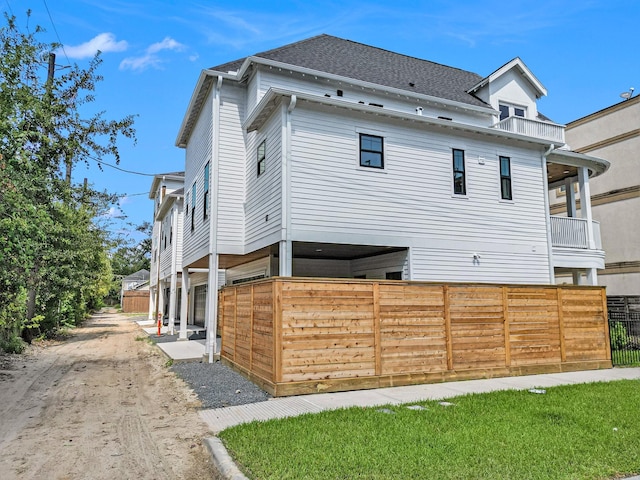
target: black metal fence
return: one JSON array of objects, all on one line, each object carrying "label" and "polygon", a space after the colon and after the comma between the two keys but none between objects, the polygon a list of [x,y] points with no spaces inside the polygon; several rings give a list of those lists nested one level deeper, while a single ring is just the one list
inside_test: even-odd
[{"label": "black metal fence", "polygon": [[640,364],[640,312],[621,312],[609,311],[608,315],[612,358],[613,365],[625,365]]}]

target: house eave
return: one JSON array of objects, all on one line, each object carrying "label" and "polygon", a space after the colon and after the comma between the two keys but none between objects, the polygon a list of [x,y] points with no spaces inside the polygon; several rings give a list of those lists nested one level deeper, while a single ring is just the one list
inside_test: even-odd
[{"label": "house eave", "polygon": [[576,167],[587,167],[590,171],[590,176],[593,177],[598,176],[606,172],[610,166],[610,162],[604,159],[568,150],[560,149],[554,149],[547,157],[547,161],[549,162]]},{"label": "house eave", "polygon": [[158,174],[154,176],[149,194],[149,199],[155,199],[156,194],[158,185],[162,181],[169,180],[184,181],[184,174],[180,175],[176,175],[171,173],[166,173],[164,174]]},{"label": "house eave", "polygon": [[296,96],[298,102],[303,101],[368,113],[427,125],[501,138],[507,140],[525,142],[547,147],[553,144],[549,140],[533,137],[489,127],[483,127],[409,113],[396,111],[379,107],[342,100],[331,97],[327,97],[277,88],[272,88],[267,91],[258,105],[244,123],[243,127],[249,132],[259,129],[280,103],[281,99]]},{"label": "house eave", "polygon": [[521,74],[535,90],[537,98],[547,95],[547,90],[529,69],[519,57],[516,57],[483,79],[467,91],[467,93],[473,94],[486,85],[498,78],[513,68],[517,68]]}]

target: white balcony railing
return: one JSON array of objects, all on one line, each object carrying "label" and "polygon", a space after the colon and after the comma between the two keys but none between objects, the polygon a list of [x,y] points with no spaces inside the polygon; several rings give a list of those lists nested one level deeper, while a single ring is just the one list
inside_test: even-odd
[{"label": "white balcony railing", "polygon": [[494,125],[495,128],[510,132],[548,140],[560,143],[564,143],[564,126],[553,123],[529,119],[523,117],[511,116]]},{"label": "white balcony railing", "polygon": [[[587,221],[586,219],[571,217],[565,217],[551,216],[551,227],[552,245],[555,247],[563,247],[585,249],[589,248]],[[596,249],[601,249],[600,227],[599,222],[593,221],[594,240]]]}]

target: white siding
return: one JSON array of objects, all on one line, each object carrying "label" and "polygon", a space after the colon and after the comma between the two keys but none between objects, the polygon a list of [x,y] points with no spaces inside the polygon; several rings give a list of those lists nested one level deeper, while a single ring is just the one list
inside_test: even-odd
[{"label": "white siding", "polygon": [[270,257],[264,257],[264,258],[231,268],[225,270],[226,285],[232,285],[235,281],[257,277],[270,277]]},{"label": "white siding", "polygon": [[[246,221],[246,231],[245,242],[247,253],[274,243],[274,236],[278,236],[281,225],[281,198],[282,132],[282,119],[279,109],[272,116],[261,130],[248,135],[246,165],[247,193],[245,209]],[[257,146],[266,139],[266,162],[265,171],[258,178],[257,173]]]},{"label": "white siding", "polygon": [[[412,277],[418,281],[438,276],[438,280],[493,281],[500,276],[504,281],[523,282],[548,282],[546,220],[540,152],[511,146],[500,147],[482,138],[451,136],[447,130],[422,130],[400,123],[380,122],[371,116],[351,116],[345,112],[310,107],[301,102],[293,113],[292,168],[292,218],[293,240],[385,245],[414,247]],[[384,136],[385,170],[359,167],[359,132]],[[465,149],[467,197],[452,195],[452,148]],[[511,156],[514,201],[500,201],[498,155]],[[464,265],[475,251],[492,252],[483,263],[484,270],[468,270],[467,277],[446,267],[464,252]],[[431,269],[432,261],[424,252],[449,252],[453,252],[437,271]]]},{"label": "white siding", "polygon": [[[226,253],[239,254],[243,253],[244,228],[244,214],[243,205],[245,194],[245,151],[242,124],[244,113],[245,91],[240,88],[229,86],[225,88],[223,83],[220,113],[219,173],[218,222],[218,251],[222,254]],[[208,229],[208,220],[206,224]]]},{"label": "white siding", "polygon": [[[204,104],[186,148],[185,177],[184,189],[185,195],[184,248],[184,263],[188,265],[206,255],[208,250],[208,236],[209,232],[208,223],[205,229],[203,222],[203,173],[205,164],[211,160],[212,148],[212,93],[210,92]],[[192,200],[191,195],[193,182],[197,182],[196,207],[194,217],[194,227],[192,230]]]}]

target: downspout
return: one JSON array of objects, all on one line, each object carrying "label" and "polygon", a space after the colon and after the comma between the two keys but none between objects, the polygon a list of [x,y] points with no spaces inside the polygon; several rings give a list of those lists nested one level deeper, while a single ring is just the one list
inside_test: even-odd
[{"label": "downspout", "polygon": [[291,140],[292,132],[291,117],[297,103],[297,96],[292,94],[289,104],[285,113],[285,126],[283,146],[284,147],[281,177],[282,184],[281,227],[281,241],[284,247],[281,248],[279,272],[280,276],[292,276],[292,259],[291,222],[291,200],[290,196],[291,188]]},{"label": "downspout", "polygon": [[549,279],[551,285],[555,284],[555,276],[553,258],[553,250],[551,230],[550,210],[549,199],[548,180],[547,161],[547,156],[555,149],[555,145],[551,144],[547,150],[543,154],[541,160],[542,163],[544,196],[545,213],[545,217],[547,240],[549,271]]},{"label": "downspout", "polygon": [[209,265],[207,294],[208,312],[206,353],[208,353],[208,362],[213,363],[217,345],[216,339],[217,325],[218,295],[218,264],[217,241],[218,207],[219,164],[220,104],[220,94],[223,80],[222,76],[218,76],[213,95],[212,124],[212,155],[209,179],[209,186],[211,206],[210,210],[209,249]]}]

